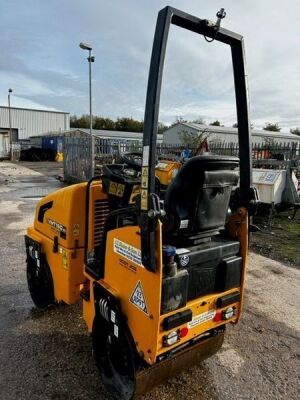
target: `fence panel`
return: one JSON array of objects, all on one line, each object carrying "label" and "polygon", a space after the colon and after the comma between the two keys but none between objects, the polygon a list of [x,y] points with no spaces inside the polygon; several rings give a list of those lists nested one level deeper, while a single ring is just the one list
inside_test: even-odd
[{"label": "fence panel", "polygon": [[[70,137],[66,136],[64,139],[64,173],[65,179],[72,182],[79,181],[86,181],[92,177],[92,164],[91,160],[92,154],[92,141],[90,137]],[[101,174],[103,164],[116,163],[121,162],[121,157],[124,152],[142,152],[142,143],[138,141],[110,140],[103,139],[96,137],[94,141],[95,169],[95,175]],[[300,156],[300,149],[298,143],[282,143],[268,144],[252,143],[252,157],[254,165],[261,160],[278,160],[282,161],[289,160],[293,160]],[[181,158],[184,151],[189,150],[191,157],[197,153],[197,147],[157,143],[157,158],[171,160]],[[214,154],[232,156],[239,156],[239,148],[238,143],[212,143],[209,147],[209,151]]]},{"label": "fence panel", "polygon": [[66,181],[73,182],[84,181],[89,180],[92,176],[92,141],[90,137],[70,137],[66,136],[63,143],[64,155],[64,178]]}]

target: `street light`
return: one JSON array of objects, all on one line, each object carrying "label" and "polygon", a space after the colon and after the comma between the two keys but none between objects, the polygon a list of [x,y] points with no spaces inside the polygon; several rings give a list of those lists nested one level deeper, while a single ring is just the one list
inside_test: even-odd
[{"label": "street light", "polygon": [[91,51],[92,49],[91,45],[87,44],[88,43],[81,42],[79,45],[79,47],[85,50],[87,50]]},{"label": "street light", "polygon": [[91,64],[95,61],[95,57],[91,55],[92,49],[93,48],[89,44],[81,42],[79,45],[80,48],[89,52],[89,55],[87,59],[89,64],[89,97],[90,117],[90,132],[92,149],[91,153],[92,159],[92,176],[94,176],[95,166],[94,142],[92,134],[92,77]]},{"label": "street light", "polygon": [[8,90],[8,103],[9,121],[9,134],[10,152],[10,159],[12,159],[12,136],[11,119],[11,113],[10,98],[11,94],[13,91],[10,87]]}]

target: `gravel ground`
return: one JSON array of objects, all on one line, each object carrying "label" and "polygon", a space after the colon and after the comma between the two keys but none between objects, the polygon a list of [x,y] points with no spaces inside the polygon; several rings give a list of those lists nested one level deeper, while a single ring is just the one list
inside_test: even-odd
[{"label": "gravel ground", "polygon": [[[108,398],[96,370],[91,354],[91,342],[82,320],[80,306],[60,306],[40,314],[33,306],[26,288],[24,242],[23,236],[26,226],[31,224],[37,198],[64,186],[53,177],[61,172],[57,163],[16,163],[0,162],[0,251],[0,398],[7,400],[74,400],[103,400]],[[243,318],[237,326],[229,326],[223,348],[217,355],[153,390],[145,396],[144,400],[160,400],[187,399],[191,400],[268,399],[299,399],[300,357],[300,315],[299,311],[300,295],[300,270],[285,265],[256,254],[251,254],[249,271],[247,279],[246,300]]]}]

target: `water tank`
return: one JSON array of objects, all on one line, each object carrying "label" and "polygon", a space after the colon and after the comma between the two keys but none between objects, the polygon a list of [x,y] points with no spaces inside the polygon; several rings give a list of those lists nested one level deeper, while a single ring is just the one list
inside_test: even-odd
[{"label": "water tank", "polygon": [[253,170],[253,184],[257,189],[259,193],[259,197],[261,202],[267,204],[280,204],[282,201],[282,195],[286,185],[286,176],[287,170],[256,169],[255,167]]}]

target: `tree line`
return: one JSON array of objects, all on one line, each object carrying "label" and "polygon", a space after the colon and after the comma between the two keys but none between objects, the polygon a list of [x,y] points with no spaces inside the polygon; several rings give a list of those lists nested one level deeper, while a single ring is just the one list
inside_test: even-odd
[{"label": "tree line", "polygon": [[[112,130],[130,132],[143,132],[144,124],[142,120],[137,120],[131,117],[119,117],[113,121],[113,119],[99,116],[93,116],[93,129],[98,130]],[[85,114],[77,118],[75,114],[70,117],[70,128],[83,128],[88,129],[90,126],[90,120],[89,115]],[[161,122],[158,123],[158,133],[163,133],[165,130],[179,122],[184,123],[194,123],[206,125],[206,122],[201,118],[196,119],[191,121],[185,120],[181,117],[177,117],[175,121],[171,125],[167,125]],[[278,132],[280,132],[282,128],[280,127],[278,123],[266,122],[263,130]],[[220,121],[217,119],[207,125],[214,126],[219,126],[224,127]],[[290,133],[300,136],[300,127],[290,129]],[[239,124],[235,123],[231,127],[237,128]],[[251,129],[253,126],[251,123]]]},{"label": "tree line", "polygon": [[[93,116],[92,123],[93,129],[98,130],[112,130],[130,132],[143,132],[144,123],[131,117],[119,117],[114,120],[109,118],[98,116]],[[86,114],[79,117],[75,115],[70,117],[70,128],[81,128],[88,129],[90,126],[90,116]],[[158,125],[158,132],[161,133],[169,127],[163,123],[159,122]]]}]

